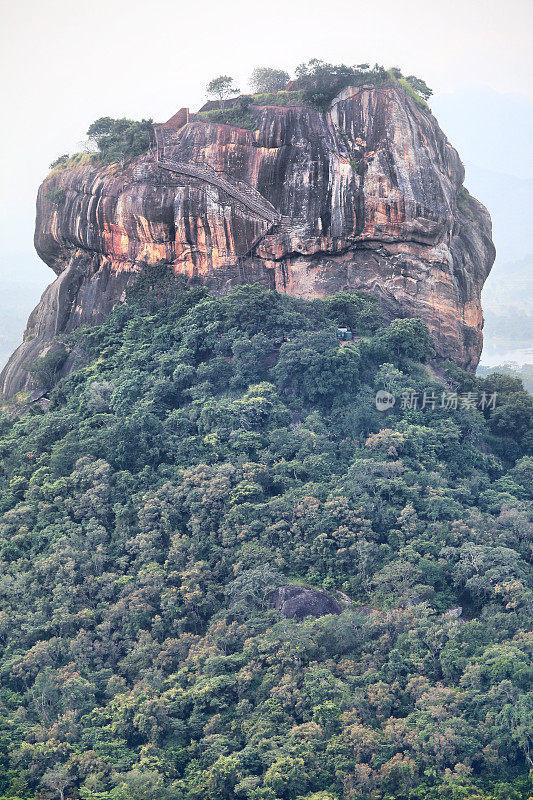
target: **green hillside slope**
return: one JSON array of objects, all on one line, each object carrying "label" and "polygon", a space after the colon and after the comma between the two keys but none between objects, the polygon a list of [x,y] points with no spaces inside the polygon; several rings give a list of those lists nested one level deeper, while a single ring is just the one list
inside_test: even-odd
[{"label": "green hillside slope", "polygon": [[[515,378],[493,375],[481,380],[450,366],[446,386],[427,365],[433,349],[426,329],[418,320],[397,320],[385,328],[374,302],[348,294],[310,303],[246,286],[219,300],[199,288],[187,288],[160,270],[149,271],[103,326],[80,332],[64,346],[81,367],[50,390],[50,405],[16,417],[9,406],[1,419],[0,546],[0,798],[68,797],[89,800],[312,800],[439,798],[529,798],[532,739],[531,524],[533,402]],[[285,584],[304,584],[327,592],[343,608],[339,615],[286,619],[272,605],[272,592]],[[61,357],[33,365],[43,382],[53,386]],[[385,412],[376,409],[376,390],[387,390],[397,401]],[[358,339],[339,346],[337,326],[349,327]]]}]

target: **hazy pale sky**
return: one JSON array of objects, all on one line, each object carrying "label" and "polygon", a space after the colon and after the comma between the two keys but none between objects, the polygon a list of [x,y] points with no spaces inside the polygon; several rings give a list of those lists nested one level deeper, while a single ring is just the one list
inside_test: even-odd
[{"label": "hazy pale sky", "polygon": [[[358,0],[270,0],[263,2],[196,0],[187,3],[157,0],[2,0],[2,24],[0,52],[3,73],[0,92],[4,123],[1,129],[0,212],[0,281],[18,281],[35,293],[54,277],[32,252],[35,195],[52,159],[63,153],[79,149],[90,122],[101,116],[151,117],[162,122],[184,104],[194,109],[204,102],[204,87],[211,78],[222,73],[232,75],[242,90],[247,90],[247,78],[255,66],[274,66],[292,73],[296,64],[314,57],[337,63],[376,62],[422,76],[438,95],[461,91],[468,86],[485,86],[498,92],[512,92],[532,98],[533,3],[529,0],[421,0],[362,2]],[[505,129],[506,119],[493,122]]]},{"label": "hazy pale sky", "polygon": [[529,0],[421,0],[367,2],[356,0],[270,0],[263,2],[196,0],[187,3],[161,0],[3,0],[0,52],[3,74],[0,90],[4,121],[1,132],[1,229],[4,251],[19,249],[18,236],[31,234],[35,190],[52,159],[64,152],[76,149],[93,119],[106,115],[164,120],[183,104],[196,109],[204,100],[204,88],[209,79],[220,73],[232,74],[243,91],[252,68],[259,65],[273,65],[291,72],[297,64],[313,57],[350,64],[367,61],[400,66],[406,73],[420,74],[437,93],[454,91],[468,84],[484,84],[500,92],[513,91],[533,96],[532,51],[533,3]]}]

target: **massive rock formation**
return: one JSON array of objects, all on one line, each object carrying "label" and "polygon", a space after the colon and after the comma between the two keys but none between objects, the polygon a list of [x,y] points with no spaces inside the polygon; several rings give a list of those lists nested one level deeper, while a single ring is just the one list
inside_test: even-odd
[{"label": "massive rock formation", "polygon": [[207,284],[215,293],[224,293],[237,283],[257,281],[279,291],[304,297],[323,297],[347,288],[376,294],[388,315],[422,317],[434,336],[438,358],[450,358],[469,370],[476,367],[482,347],[480,292],[494,259],[489,213],[461,187],[465,174],[460,160],[429,111],[405,95],[399,86],[348,88],[337,97],[327,114],[308,107],[250,106],[256,130],[208,122],[196,116],[180,127],[158,127],[158,147],[122,167],[87,165],[53,171],[39,188],[35,241],[38,254],[59,275],[30,317],[24,341],[3,372],[1,387],[8,396],[30,385],[23,365],[41,353],[56,334],[104,320],[144,262],[170,261],[177,272]]}]

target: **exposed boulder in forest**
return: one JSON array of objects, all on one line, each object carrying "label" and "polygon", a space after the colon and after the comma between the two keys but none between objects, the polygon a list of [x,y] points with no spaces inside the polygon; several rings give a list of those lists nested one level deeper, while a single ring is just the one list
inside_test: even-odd
[{"label": "exposed boulder in forest", "polygon": [[271,597],[271,604],[286,618],[295,618],[300,620],[308,616],[319,617],[331,614],[339,614],[342,610],[341,604],[329,595],[324,592],[305,585],[289,585],[277,588]]}]

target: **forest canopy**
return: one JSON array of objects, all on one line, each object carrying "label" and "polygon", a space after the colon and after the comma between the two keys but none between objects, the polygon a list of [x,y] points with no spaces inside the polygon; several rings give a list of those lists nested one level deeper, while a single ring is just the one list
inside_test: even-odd
[{"label": "forest canopy", "polygon": [[[79,368],[61,380],[46,371],[49,405],[18,416],[9,407],[0,419],[0,593],[0,798],[63,797],[87,800],[349,800],[525,799],[531,796],[532,649],[531,512],[533,464],[532,401],[515,377],[493,375],[480,379],[448,364],[445,381],[431,368],[432,341],[420,320],[384,320],[374,301],[349,293],[311,302],[244,285],[221,299],[175,278],[165,265],[149,268],[103,325],[78,331],[62,343]],[[272,591],[285,584],[311,586],[339,599],[341,614],[287,620],[268,602]],[[376,391],[385,390],[399,399],[387,411],[376,410]],[[427,393],[439,401],[411,408],[401,398]],[[442,393],[457,393],[457,407],[440,405]],[[337,327],[348,327],[354,338],[340,345]],[[497,394],[496,405],[471,400]]]}]

